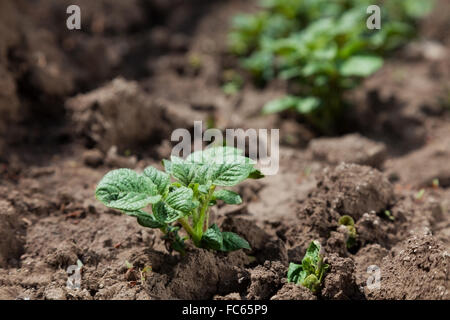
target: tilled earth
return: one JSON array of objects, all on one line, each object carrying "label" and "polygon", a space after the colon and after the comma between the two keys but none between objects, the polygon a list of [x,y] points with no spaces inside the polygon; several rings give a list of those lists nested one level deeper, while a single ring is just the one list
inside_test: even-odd
[{"label": "tilled earth", "polygon": [[[256,9],[250,1],[127,1],[70,1],[81,6],[84,18],[82,32],[70,32],[65,29],[65,10],[69,1],[33,1],[19,0],[0,3],[0,222],[0,299],[450,299],[450,115],[450,36],[448,32],[449,1],[439,1],[434,13],[420,25],[420,37],[388,60],[384,68],[348,96],[355,106],[341,135],[321,137],[291,114],[260,116],[260,110],[265,101],[285,93],[286,83],[274,83],[263,89],[252,86],[250,80],[236,96],[226,96],[221,89],[224,71],[237,66],[236,60],[226,53],[225,39],[229,21],[234,13]],[[280,170],[277,175],[245,183],[236,188],[244,200],[241,206],[222,206],[213,210],[213,218],[224,230],[236,232],[248,240],[253,249],[224,254],[190,247],[184,258],[168,251],[158,231],[143,228],[132,218],[106,208],[93,198],[96,184],[109,169],[124,167],[142,170],[149,165],[160,166],[160,160],[171,155],[170,133],[177,128],[192,128],[194,120],[202,120],[220,128],[281,128]],[[322,290],[315,295],[305,288],[285,283],[289,261],[299,263],[312,239],[322,244],[326,261],[332,267],[324,279]],[[358,236],[356,246],[346,249],[347,230],[337,224],[342,215],[353,216]],[[82,262],[81,289],[69,289],[67,267]],[[379,286],[372,286],[370,268],[378,267]],[[153,271],[141,274],[141,270],[149,266]],[[132,270],[127,269],[126,260],[134,266]],[[394,218],[389,220],[387,209]]]}]

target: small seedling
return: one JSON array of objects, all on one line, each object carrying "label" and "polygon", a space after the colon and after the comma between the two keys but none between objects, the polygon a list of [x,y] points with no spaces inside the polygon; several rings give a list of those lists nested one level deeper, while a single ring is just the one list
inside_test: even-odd
[{"label": "small seedling", "polygon": [[288,282],[292,282],[296,284],[300,284],[308,288],[313,292],[316,293],[319,289],[325,273],[329,270],[330,266],[327,264],[323,263],[323,258],[320,252],[321,247],[318,241],[312,241],[308,248],[304,257],[301,264],[290,263],[288,270],[287,278]]},{"label": "small seedling", "polygon": [[385,210],[384,213],[387,218],[392,221],[396,220],[395,219],[395,218],[390,211],[391,210]]},{"label": "small seedling", "polygon": [[130,263],[127,259],[125,262],[125,266],[127,270],[126,269],[125,275],[125,279],[130,282],[135,282],[136,277],[135,273],[135,269],[132,263]]},{"label": "small seedling", "polygon": [[152,267],[150,266],[145,266],[144,268],[140,270],[141,283],[145,282],[147,278],[147,273],[153,272],[152,271]]},{"label": "small seedling", "polygon": [[[134,279],[137,279],[137,275],[135,271],[136,271],[134,265],[127,260],[125,262],[125,266],[127,270],[125,274],[125,279],[129,280],[130,284],[133,286],[137,284],[136,280]],[[141,269],[139,267],[139,271],[140,279],[141,283],[145,282],[148,273],[152,272],[152,267],[150,266],[145,266],[145,267]]]},{"label": "small seedling", "polygon": [[423,197],[425,193],[425,189],[423,189],[419,190],[415,195],[414,198],[417,200],[421,200]]},{"label": "small seedling", "polygon": [[355,246],[357,238],[357,234],[354,221],[352,217],[348,215],[343,215],[339,220],[339,225],[342,225],[347,227],[348,233],[348,237],[346,243],[347,248],[349,249]]},{"label": "small seedling", "polygon": [[440,184],[439,183],[439,179],[435,178],[437,179],[433,179],[432,183],[432,187],[435,189],[438,189]]},{"label": "small seedling", "polygon": [[[242,155],[242,150],[230,147],[210,147],[203,151],[194,152],[185,159],[173,156],[168,160],[163,160],[164,172],[148,166],[141,175],[130,169],[122,169],[114,170],[106,174],[97,186],[96,193],[96,198],[108,207],[119,210],[126,214],[137,218],[137,222],[144,227],[161,229],[170,249],[185,254],[185,240],[191,239],[197,247],[225,252],[243,249],[250,249],[248,242],[233,232],[221,232],[216,224],[210,225],[209,209],[219,200],[223,201],[228,204],[240,204],[242,200],[238,193],[225,189],[217,190],[217,187],[232,187],[248,178],[257,179],[264,177],[260,171],[254,168],[255,161]],[[152,214],[142,210],[151,205]],[[180,235],[181,226],[188,235]],[[177,181],[172,183],[171,176]]]},{"label": "small seedling", "polygon": [[134,268],[132,263],[131,263],[127,260],[125,261],[125,265],[128,271],[129,270]]}]

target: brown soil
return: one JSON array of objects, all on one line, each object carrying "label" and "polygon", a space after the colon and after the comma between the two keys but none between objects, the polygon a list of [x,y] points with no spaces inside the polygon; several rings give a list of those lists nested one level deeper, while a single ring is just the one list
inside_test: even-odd
[{"label": "brown soil", "polygon": [[[259,112],[263,103],[286,92],[285,83],[274,83],[263,89],[253,87],[249,81],[236,96],[226,96],[221,89],[224,70],[236,67],[236,60],[227,54],[225,38],[232,14],[256,8],[251,1],[136,1],[58,1],[0,0],[0,220],[0,299],[450,299],[450,118],[448,106],[450,83],[450,44],[448,34],[448,0],[439,1],[434,14],[423,23],[419,39],[397,53],[384,68],[348,96],[356,105],[344,136],[320,137],[302,123],[275,115],[262,117]],[[226,254],[190,247],[184,257],[168,251],[158,231],[143,228],[133,219],[106,208],[93,197],[96,184],[110,168],[127,167],[142,171],[147,165],[159,166],[160,160],[171,153],[170,133],[176,128],[192,129],[194,119],[208,121],[218,128],[281,128],[280,173],[261,180],[248,182],[237,188],[244,201],[241,206],[216,208],[213,219],[225,230],[236,232],[248,240],[253,249]],[[309,243],[316,238],[323,245],[326,262],[332,267],[325,277],[320,293],[313,294],[305,288],[286,283],[288,262],[300,262]],[[65,27],[65,8],[75,2],[83,9],[83,31],[68,31]],[[358,236],[355,246],[347,250],[348,231],[337,223],[342,214],[353,216]],[[83,264],[80,290],[66,288],[67,268],[79,261]],[[367,286],[370,265],[378,265],[381,274],[379,290]],[[152,272],[141,273],[149,265]],[[387,209],[395,219],[387,218]],[[126,268],[125,260],[134,266]]]}]

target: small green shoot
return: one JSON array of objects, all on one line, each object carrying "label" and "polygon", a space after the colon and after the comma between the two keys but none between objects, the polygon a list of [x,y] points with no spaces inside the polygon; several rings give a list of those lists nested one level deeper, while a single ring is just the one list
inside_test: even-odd
[{"label": "small green shoot", "polygon": [[414,198],[417,200],[421,200],[423,197],[425,193],[425,189],[423,189],[419,190],[415,195]]},{"label": "small green shoot", "polygon": [[147,274],[152,272],[152,267],[150,266],[145,266],[144,268],[140,270],[140,273],[141,283],[144,283],[145,282],[147,278]]},{"label": "small green shoot", "polygon": [[308,248],[304,257],[301,264],[290,263],[288,270],[287,278],[288,282],[291,282],[305,286],[313,292],[316,293],[320,288],[321,283],[326,272],[329,270],[330,266],[327,264],[323,263],[323,258],[320,253],[321,246],[318,241],[312,241]]},{"label": "small green shoot", "polygon": [[338,224],[341,225],[346,226],[348,231],[348,237],[346,243],[347,248],[350,249],[356,245],[357,239],[357,234],[354,221],[352,217],[348,215],[343,215],[339,220]]},{"label": "small green shoot", "polygon": [[390,210],[385,210],[384,213],[387,218],[392,221],[395,221],[395,218],[392,214]]},{"label": "small green shoot", "polygon": [[[238,194],[230,190],[217,188],[235,186],[248,178],[253,179],[258,179],[263,177],[260,171],[254,168],[255,161],[242,155],[242,150],[230,147],[217,146],[190,154],[186,159],[172,156],[170,160],[163,160],[165,172],[149,166],[141,175],[130,169],[122,169],[114,170],[106,174],[97,186],[96,193],[96,198],[108,207],[119,210],[127,215],[135,217],[141,226],[160,229],[163,234],[169,249],[185,254],[185,240],[191,239],[196,247],[227,252],[242,249],[250,249],[250,245],[246,240],[231,232],[221,232],[216,224],[210,224],[209,209],[219,200],[229,204],[239,204],[243,201]],[[152,207],[152,214],[142,210],[148,206]],[[187,235],[179,234],[182,227]],[[171,176],[175,181],[171,182]]]},{"label": "small green shoot", "polygon": [[439,179],[435,178],[437,179],[433,179],[432,183],[432,187],[435,189],[438,189],[440,184],[439,181]]},{"label": "small green shoot", "polygon": [[131,263],[127,260],[126,259],[125,264],[126,267],[129,271],[129,269],[133,269],[134,268],[132,263]]}]

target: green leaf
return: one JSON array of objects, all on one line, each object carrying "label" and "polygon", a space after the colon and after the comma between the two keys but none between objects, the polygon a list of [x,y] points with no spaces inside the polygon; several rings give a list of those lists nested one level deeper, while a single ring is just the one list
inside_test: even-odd
[{"label": "green leaf", "polygon": [[242,202],[240,195],[232,191],[223,189],[222,190],[218,190],[213,193],[213,195],[216,199],[223,200],[225,203],[230,204],[241,204]]},{"label": "green leaf", "polygon": [[295,106],[295,110],[300,113],[305,114],[309,113],[316,109],[320,105],[320,101],[318,98],[312,97],[309,97],[305,98],[299,98]]},{"label": "green leaf", "polygon": [[302,68],[298,66],[296,66],[284,70],[280,72],[280,78],[286,80],[287,80],[300,76],[302,73]]},{"label": "green leaf", "polygon": [[338,224],[341,225],[346,226],[348,231],[348,238],[346,242],[347,248],[351,248],[356,245],[357,235],[357,234],[354,221],[352,217],[348,215],[344,215],[339,219]]},{"label": "green leaf", "polygon": [[303,98],[292,96],[285,96],[285,97],[271,101],[264,106],[263,111],[264,114],[268,114],[272,113],[279,112],[289,109],[294,109],[300,113],[310,113],[320,105],[320,99],[313,97],[309,97]]},{"label": "green leaf", "polygon": [[186,159],[186,161],[198,164],[221,163],[223,163],[225,159],[231,156],[239,156],[243,154],[243,150],[232,147],[226,146],[216,146],[214,147],[210,147],[204,150],[197,151],[190,154]]},{"label": "green leaf", "polygon": [[235,185],[245,180],[253,170],[253,165],[238,162],[234,162],[235,163],[214,164],[210,166],[210,177],[212,184],[219,186],[226,186],[230,187]]},{"label": "green leaf", "polygon": [[385,210],[384,213],[387,218],[392,221],[395,221],[395,218],[392,214],[390,210]]},{"label": "green leaf", "polygon": [[302,265],[291,262],[289,265],[287,276],[288,283],[289,282],[298,283],[299,278],[302,270]]},{"label": "green leaf", "polygon": [[406,12],[409,16],[416,19],[421,18],[427,15],[432,11],[433,7],[435,1],[433,0],[423,1],[425,0],[403,0],[403,5]]},{"label": "green leaf", "polygon": [[209,185],[199,185],[198,190],[199,192],[204,194],[208,194],[210,187]]},{"label": "green leaf", "polygon": [[221,232],[216,224],[212,224],[202,236],[201,243],[204,248],[216,250],[221,250],[221,249],[223,245],[223,239],[222,232]]},{"label": "green leaf", "polygon": [[166,232],[167,230],[167,233],[161,238],[164,240],[169,241],[171,249],[172,249],[179,252],[183,255],[185,254],[185,247],[184,238],[180,237],[179,233],[178,232],[180,228],[169,225],[168,224]]},{"label": "green leaf", "polygon": [[172,162],[169,160],[164,159],[163,158],[162,163],[166,172],[167,173],[171,175],[172,173]]},{"label": "green leaf", "polygon": [[312,241],[308,248],[304,257],[301,264],[290,263],[288,270],[287,278],[289,282],[293,282],[304,286],[315,292],[320,288],[320,284],[325,273],[329,269],[329,265],[323,263],[322,258],[320,254],[320,244],[316,241]]},{"label": "green leaf", "polygon": [[[194,168],[195,173],[193,177],[189,176],[190,179],[201,184],[210,183],[219,186],[232,186],[246,179],[253,170],[254,161],[240,154],[244,151],[231,147],[215,147],[196,152],[186,158],[184,172],[190,172],[188,168]],[[175,169],[174,164],[171,165]]]},{"label": "green leaf", "polygon": [[271,101],[264,105],[263,110],[262,109],[263,114],[268,114],[280,112],[290,109],[295,107],[296,103],[296,102],[298,98],[293,96],[284,96],[286,97],[279,98]]},{"label": "green leaf", "polygon": [[371,75],[381,68],[383,64],[383,59],[379,57],[373,56],[353,56],[344,62],[340,67],[340,71],[341,75],[346,76],[351,76],[366,77]]},{"label": "green leaf", "polygon": [[301,74],[305,77],[318,76],[318,75],[323,73],[328,74],[332,74],[335,70],[335,64],[330,62],[316,61],[312,60],[314,61],[308,61],[302,69]]},{"label": "green leaf", "polygon": [[181,187],[169,193],[165,199],[153,205],[153,211],[155,218],[159,221],[163,221],[166,223],[170,223],[175,221],[182,217],[187,215],[197,206],[199,202],[193,201],[193,191],[190,189],[185,187]]},{"label": "green leaf", "polygon": [[260,179],[264,177],[264,174],[261,173],[261,171],[255,168],[253,168],[253,169],[250,173],[248,177],[250,179]]},{"label": "green leaf", "polygon": [[302,281],[302,285],[309,289],[313,292],[317,292],[320,287],[320,282],[316,275],[314,274],[310,274]]},{"label": "green leaf", "polygon": [[339,220],[338,224],[341,225],[349,226],[353,226],[355,225],[354,221],[352,217],[348,215],[343,215]]},{"label": "green leaf", "polygon": [[150,228],[161,228],[167,225],[163,222],[156,220],[155,216],[151,214],[149,214],[141,210],[138,211],[130,212],[125,212],[127,215],[132,216],[137,218],[137,222],[142,226]]},{"label": "green leaf", "polygon": [[208,165],[187,163],[194,168],[195,174],[193,180],[192,178],[192,182],[197,183],[201,185],[209,184],[209,169],[210,169]]},{"label": "green leaf", "polygon": [[189,163],[182,159],[174,156],[172,156],[171,159],[170,171],[171,175],[179,181],[186,186],[193,182],[196,176],[197,166],[193,163]]},{"label": "green leaf", "polygon": [[315,257],[314,257],[306,255],[305,256],[302,261],[302,270],[306,272],[308,274],[314,274],[315,272],[315,265],[318,263],[315,261]]},{"label": "green leaf", "polygon": [[157,187],[159,194],[164,195],[168,188],[170,184],[170,178],[168,174],[158,170],[156,168],[149,166],[151,167],[147,167],[144,171],[144,175],[151,179],[151,180]]},{"label": "green leaf", "polygon": [[212,184],[220,186],[232,186],[246,179],[253,170],[253,166],[256,162],[242,155],[243,151],[232,147],[223,147],[214,147],[199,151],[193,153],[187,157],[183,164],[180,164],[180,168],[176,170],[174,160],[172,164],[173,174],[177,174],[177,178],[186,181],[195,182],[201,184]]},{"label": "green leaf", "polygon": [[223,241],[223,245],[221,249],[223,251],[229,252],[231,251],[235,251],[241,249],[252,249],[247,241],[236,234],[231,232],[222,232]]},{"label": "green leaf", "polygon": [[313,51],[313,58],[315,59],[322,60],[326,61],[334,59],[336,57],[338,50],[337,46],[334,42],[330,43],[328,47],[318,49]]},{"label": "green leaf", "polygon": [[96,198],[108,207],[125,211],[135,211],[143,208],[150,204],[158,202],[162,197],[158,194],[156,185],[148,178],[140,175],[129,169],[118,169],[107,173],[99,183],[96,189]]},{"label": "green leaf", "polygon": [[318,262],[320,258],[320,245],[318,241],[312,241],[309,246],[307,250],[305,255],[304,260],[305,260],[309,262],[310,260],[312,264],[316,265]]}]

